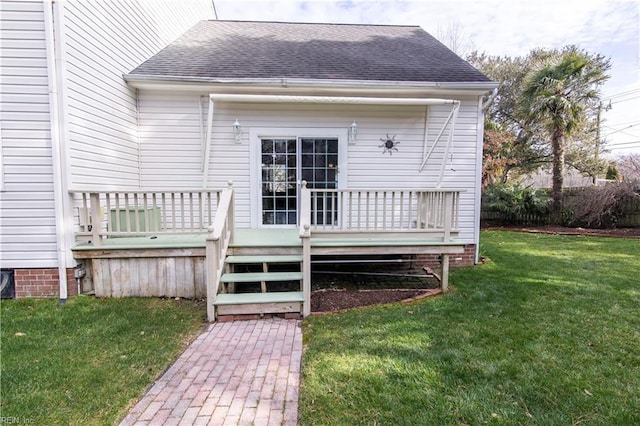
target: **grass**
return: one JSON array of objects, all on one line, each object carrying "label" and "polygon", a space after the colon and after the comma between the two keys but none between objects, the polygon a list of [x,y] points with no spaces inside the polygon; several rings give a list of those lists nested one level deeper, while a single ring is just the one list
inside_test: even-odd
[{"label": "grass", "polygon": [[134,401],[176,357],[202,326],[205,314],[204,306],[188,301],[131,298],[125,299],[98,299],[82,296],[70,300],[66,305],[58,306],[57,301],[28,299],[1,302],[1,377],[1,418],[9,421],[34,424],[95,425],[114,424],[124,416]]},{"label": "grass", "polygon": [[485,265],[451,271],[453,293],[418,302],[360,309],[345,313],[310,318],[305,321],[305,350],[300,405],[300,423],[304,425],[351,424],[409,425],[482,424],[546,424],[631,425],[640,424],[640,297],[640,240],[625,239],[539,235],[491,231],[482,233],[481,253],[490,259]]}]

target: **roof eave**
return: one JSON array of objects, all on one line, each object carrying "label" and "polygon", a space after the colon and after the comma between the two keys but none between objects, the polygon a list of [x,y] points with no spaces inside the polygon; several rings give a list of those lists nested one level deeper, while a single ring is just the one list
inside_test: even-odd
[{"label": "roof eave", "polygon": [[130,86],[140,89],[191,90],[225,89],[229,90],[266,89],[277,89],[352,90],[360,90],[364,91],[375,90],[384,91],[388,90],[412,92],[417,91],[450,92],[461,92],[480,95],[498,87],[498,83],[491,81],[443,82],[402,81],[366,80],[324,79],[290,78],[277,78],[223,79],[180,76],[164,76],[154,75],[124,74],[124,78]]}]

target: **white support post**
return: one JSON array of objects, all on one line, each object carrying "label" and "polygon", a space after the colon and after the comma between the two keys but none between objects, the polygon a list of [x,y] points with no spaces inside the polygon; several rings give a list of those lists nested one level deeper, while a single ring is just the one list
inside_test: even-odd
[{"label": "white support post", "polygon": [[300,228],[299,235],[302,241],[303,249],[302,271],[303,273],[302,288],[304,300],[303,305],[303,316],[306,317],[310,315],[311,311],[311,243],[310,245],[311,229],[310,223],[311,215],[311,192],[307,187],[307,182],[302,180],[300,196]]},{"label": "white support post", "polygon": [[212,322],[216,320],[215,312],[215,308],[214,304],[216,299],[218,287],[217,279],[218,279],[219,260],[218,256],[219,250],[219,239],[215,239],[213,235],[213,226],[208,228],[209,235],[206,241],[206,274],[207,296],[207,317],[208,321]]},{"label": "white support post", "polygon": [[100,198],[99,193],[91,193],[90,196],[91,222],[92,241],[93,245],[97,247],[102,245],[101,237],[102,217],[102,211],[100,203]]},{"label": "white support post", "polygon": [[442,258],[441,283],[441,288],[443,292],[447,292],[448,290],[448,284],[449,262],[449,254],[442,254]]},{"label": "white support post", "polygon": [[303,250],[303,294],[304,298],[303,309],[303,316],[308,317],[311,312],[311,255],[310,232],[310,228],[309,224],[305,224],[304,231],[306,235],[302,236]]}]

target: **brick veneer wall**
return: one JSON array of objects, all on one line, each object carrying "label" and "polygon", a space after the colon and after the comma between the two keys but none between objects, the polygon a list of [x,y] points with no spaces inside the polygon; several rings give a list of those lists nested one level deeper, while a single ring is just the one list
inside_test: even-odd
[{"label": "brick veneer wall", "polygon": [[[475,262],[476,244],[465,245],[463,254],[453,254],[449,256],[449,261],[450,267],[472,266]],[[440,268],[440,255],[434,254],[429,255],[415,255],[415,261],[420,265],[427,266],[431,268],[438,269]]]},{"label": "brick veneer wall", "polygon": [[[16,298],[34,297],[43,298],[52,298],[59,297],[59,279],[58,268],[54,269],[50,268],[46,269],[15,269],[14,277],[15,281],[15,292]],[[75,281],[73,268],[68,268],[66,272],[67,278],[67,287],[68,297],[74,297],[77,293],[77,286]]]}]

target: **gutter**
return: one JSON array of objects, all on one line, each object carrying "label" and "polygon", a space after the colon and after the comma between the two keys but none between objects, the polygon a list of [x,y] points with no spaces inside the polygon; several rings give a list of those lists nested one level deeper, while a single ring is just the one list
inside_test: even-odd
[{"label": "gutter", "polygon": [[278,95],[257,95],[235,94],[210,94],[210,100],[215,101],[238,102],[259,102],[282,103],[323,103],[346,104],[394,105],[436,105],[459,104],[458,100],[429,98],[392,98],[370,97],[347,97],[325,96],[300,96]]},{"label": "gutter", "polygon": [[215,86],[219,89],[224,87],[241,89],[262,86],[270,88],[302,89],[307,88],[340,89],[377,89],[381,90],[388,89],[448,91],[452,90],[475,91],[482,94],[497,87],[498,83],[492,81],[482,82],[433,82],[411,81],[361,80],[333,79],[287,78],[263,78],[231,79],[203,77],[124,74],[123,79],[132,86],[138,88],[165,88],[176,85],[176,88],[190,88],[194,86],[202,89],[203,85]]}]

